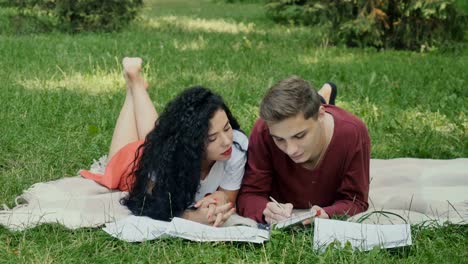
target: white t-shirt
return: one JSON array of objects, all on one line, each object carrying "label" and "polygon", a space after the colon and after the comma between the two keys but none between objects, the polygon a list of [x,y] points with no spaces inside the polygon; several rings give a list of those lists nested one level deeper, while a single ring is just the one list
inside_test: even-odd
[{"label": "white t-shirt", "polygon": [[215,192],[220,187],[226,190],[236,190],[240,189],[241,184],[245,169],[246,157],[248,145],[248,138],[241,132],[233,129],[233,141],[238,143],[244,151],[240,150],[233,143],[231,159],[224,161],[216,161],[206,178],[200,181],[200,186],[195,196],[195,201],[199,201],[207,194]]}]

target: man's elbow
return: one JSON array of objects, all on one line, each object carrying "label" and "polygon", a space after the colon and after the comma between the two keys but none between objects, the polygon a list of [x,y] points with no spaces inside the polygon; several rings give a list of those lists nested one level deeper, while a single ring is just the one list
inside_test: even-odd
[{"label": "man's elbow", "polygon": [[367,201],[354,201],[355,205],[354,209],[355,209],[353,213],[349,215],[351,216],[367,211],[369,205]]}]

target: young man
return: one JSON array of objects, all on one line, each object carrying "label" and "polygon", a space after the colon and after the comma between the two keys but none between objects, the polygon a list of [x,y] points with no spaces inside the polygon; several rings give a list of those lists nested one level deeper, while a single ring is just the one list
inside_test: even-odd
[{"label": "young man", "polygon": [[[364,211],[368,208],[370,141],[367,129],[364,123],[353,115],[335,106],[326,104],[322,105],[320,97],[314,89],[305,81],[293,75],[271,87],[264,97],[260,107],[260,118],[254,125],[249,142],[247,167],[238,199],[238,209],[240,214],[260,222],[272,223],[289,217],[295,209],[317,209],[321,218],[329,218],[336,215],[352,215]],[[280,203],[271,202],[270,197],[276,200]]]}]

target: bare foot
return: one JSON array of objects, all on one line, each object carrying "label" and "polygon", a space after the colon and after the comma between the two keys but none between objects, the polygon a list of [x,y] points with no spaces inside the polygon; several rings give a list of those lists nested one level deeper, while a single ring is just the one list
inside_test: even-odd
[{"label": "bare foot", "polygon": [[127,87],[131,89],[138,88],[142,88],[146,89],[148,88],[148,84],[141,74],[142,64],[142,59],[137,57],[125,57],[122,62],[124,76],[127,83]]},{"label": "bare foot", "polygon": [[332,87],[327,83],[325,83],[318,92],[325,100],[327,104],[329,104],[332,91]]}]

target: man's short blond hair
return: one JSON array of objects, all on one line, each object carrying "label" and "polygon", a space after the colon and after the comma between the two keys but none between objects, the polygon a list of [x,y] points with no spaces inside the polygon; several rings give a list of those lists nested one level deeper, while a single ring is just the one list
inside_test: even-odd
[{"label": "man's short blond hair", "polygon": [[305,119],[312,117],[317,118],[321,102],[319,96],[313,87],[306,81],[297,76],[291,76],[278,82],[269,89],[263,99],[260,106],[260,117],[267,122],[277,122],[282,121],[288,118],[293,117],[300,113],[303,113]]}]

